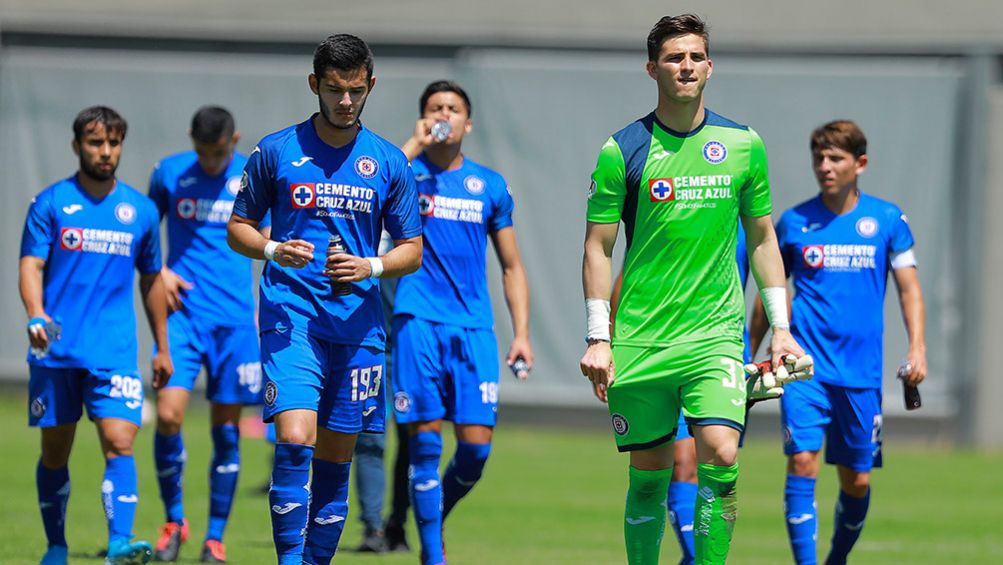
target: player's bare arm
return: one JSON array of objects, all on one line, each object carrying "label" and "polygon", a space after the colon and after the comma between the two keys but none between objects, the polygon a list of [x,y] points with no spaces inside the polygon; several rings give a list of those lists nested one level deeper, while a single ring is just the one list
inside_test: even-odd
[{"label": "player's bare arm", "polygon": [[165,265],[161,269],[161,276],[165,292],[169,312],[173,312],[179,310],[182,305],[182,295],[184,290],[191,290],[195,285],[191,282],[186,280]]},{"label": "player's bare arm", "polygon": [[894,279],[898,289],[900,304],[907,332],[909,343],[907,359],[911,366],[911,371],[907,378],[907,382],[912,385],[917,385],[925,379],[927,372],[927,363],[925,339],[925,306],[917,269],[913,267],[906,267],[893,270]]},{"label": "player's bare arm", "polygon": [[432,125],[437,121],[433,118],[419,118],[416,122],[415,129],[412,135],[400,148],[410,162],[418,157],[426,148],[435,142],[431,132]]},{"label": "player's bare arm", "polygon": [[[37,257],[27,256],[21,258],[19,262],[19,288],[21,297],[29,319],[42,318],[48,323],[52,321],[44,309],[43,294],[43,271],[45,264],[45,260]],[[32,348],[43,350],[48,348],[48,337],[44,326],[34,329],[28,328],[28,336]]]},{"label": "player's bare arm", "polygon": [[765,303],[770,301],[769,296],[764,302],[767,315],[772,307],[778,312],[774,316],[781,319],[769,319],[772,327],[771,354],[774,368],[779,368],[783,354],[791,354],[797,357],[803,356],[804,352],[791,336],[789,326],[789,312],[784,269],[771,216],[750,217],[742,215],[742,220],[746,233],[750,267],[762,295],[770,289],[782,289],[782,296],[772,298],[774,304],[782,302],[781,308]]},{"label": "player's bare arm", "polygon": [[374,272],[374,262],[369,258],[340,253],[327,256],[325,264],[324,274],[334,281],[344,283],[358,282],[373,277],[397,278],[417,271],[421,264],[423,244],[421,235],[416,237],[394,240],[394,248],[378,259],[378,264],[382,266],[381,272]]},{"label": "player's bare arm", "polygon": [[314,245],[307,241],[296,239],[280,242],[271,241],[263,235],[258,228],[260,222],[232,214],[227,226],[227,242],[231,249],[245,256],[259,260],[272,260],[284,267],[302,268],[313,260]]},{"label": "player's bare arm", "polygon": [[534,357],[529,336],[529,314],[530,302],[528,280],[517,242],[515,229],[510,226],[492,233],[492,239],[502,271],[504,293],[512,322],[514,337],[506,358],[506,362],[510,367],[520,357],[532,368],[534,364]]},{"label": "player's bare arm", "polygon": [[[615,223],[606,224],[587,222],[583,262],[583,288],[586,301],[596,299],[608,302],[611,296],[612,274],[612,254],[617,235],[619,224]],[[606,390],[615,378],[612,362],[612,354],[609,340],[590,340],[580,363],[581,371],[592,383],[597,396],[602,401],[606,402]],[[609,321],[607,317],[606,324],[607,329]]]},{"label": "player's bare arm", "polygon": [[167,384],[173,372],[173,366],[169,350],[167,326],[167,303],[164,285],[160,273],[142,274],[140,280],[140,288],[146,314],[157,348],[157,353],[153,359],[153,389],[159,389]]}]

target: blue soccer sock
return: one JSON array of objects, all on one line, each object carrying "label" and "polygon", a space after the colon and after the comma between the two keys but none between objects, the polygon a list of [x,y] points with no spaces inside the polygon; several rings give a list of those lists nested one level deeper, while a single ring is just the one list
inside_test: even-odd
[{"label": "blue soccer sock", "polygon": [[689,565],[694,563],[694,543],[693,530],[694,512],[698,487],[696,483],[680,481],[672,481],[669,486],[667,500],[668,515],[679,544],[682,555],[681,565]]},{"label": "blue soccer sock", "polygon": [[458,441],[456,451],[446,470],[443,479],[443,507],[442,516],[443,522],[457,502],[469,493],[481,476],[491,448],[491,444],[475,444]]},{"label": "blue soccer sock", "polygon": [[272,483],[269,492],[269,503],[271,510],[273,538],[280,565],[292,564],[301,565],[303,557],[303,533],[306,528],[310,495],[309,486],[310,465],[314,450],[314,446],[276,442],[273,462]]},{"label": "blue soccer sock", "polygon": [[166,521],[181,523],[184,518],[182,488],[183,475],[186,458],[186,453],[181,432],[171,435],[163,435],[157,431],[154,441],[154,455],[161,498],[165,506]]},{"label": "blue soccer sock", "polygon": [[70,492],[70,480],[67,466],[57,469],[50,469],[44,466],[40,459],[36,471],[36,482],[38,494],[38,501],[47,540],[49,546],[67,546],[65,535],[65,523],[66,507]]},{"label": "blue soccer sock", "polygon": [[240,465],[239,436],[239,428],[234,425],[213,426],[211,433],[214,447],[209,476],[210,502],[208,531],[207,529],[206,540],[213,540],[222,541],[224,530],[230,513],[238,479]]},{"label": "blue soccer sock", "polygon": [[138,499],[137,476],[135,461],[133,455],[123,455],[106,459],[106,467],[102,484],[102,495],[109,533],[109,545],[113,542],[120,540],[129,541],[132,537],[132,531]]},{"label": "blue soccer sock", "polygon": [[323,565],[329,564],[335,553],[348,515],[348,497],[351,462],[338,463],[314,458],[313,465],[312,490],[304,553],[304,563]]},{"label": "blue soccer sock", "polygon": [[830,553],[826,560],[827,564],[837,565],[846,563],[847,556],[862,532],[869,504],[870,492],[869,489],[863,498],[857,498],[849,495],[841,490],[836,505],[834,527]]},{"label": "blue soccer sock", "polygon": [[815,501],[816,478],[798,476],[789,474],[786,479],[785,492],[785,516],[789,538],[795,562],[799,565],[815,565],[816,558],[817,515]]},{"label": "blue soccer sock", "polygon": [[419,432],[410,437],[410,490],[415,518],[422,546],[421,560],[424,565],[433,565],[445,562],[442,547],[442,491],[439,478],[438,467],[442,450],[442,439],[438,432]]}]

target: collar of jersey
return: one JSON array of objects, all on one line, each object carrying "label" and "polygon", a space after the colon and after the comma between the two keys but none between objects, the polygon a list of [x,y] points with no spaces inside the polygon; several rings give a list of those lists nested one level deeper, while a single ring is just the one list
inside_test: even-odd
[{"label": "collar of jersey", "polygon": [[659,128],[675,137],[682,138],[692,137],[700,133],[707,123],[711,111],[705,108],[705,113],[702,122],[695,128],[687,132],[679,132],[669,127],[660,121],[653,110],[650,115],[654,123],[658,125]]}]

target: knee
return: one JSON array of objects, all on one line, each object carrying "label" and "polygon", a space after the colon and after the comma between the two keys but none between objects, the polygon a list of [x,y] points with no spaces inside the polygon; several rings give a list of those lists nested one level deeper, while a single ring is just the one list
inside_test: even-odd
[{"label": "knee", "polygon": [[276,441],[280,443],[284,443],[300,445],[307,445],[311,446],[315,444],[315,436],[308,430],[304,428],[293,428],[289,429],[276,430]]},{"label": "knee", "polygon": [[738,448],[737,444],[726,443],[713,448],[712,457],[712,463],[717,466],[732,466],[737,462]]},{"label": "knee", "polygon": [[157,432],[162,435],[174,435],[180,432],[183,420],[184,411],[175,407],[171,406],[167,403],[161,403],[157,405]]},{"label": "knee", "polygon": [[66,466],[71,452],[72,442],[68,441],[64,438],[47,438],[42,441],[41,459],[42,465],[50,469],[58,469]]},{"label": "knee", "polygon": [[850,473],[841,478],[841,489],[847,494],[856,498],[863,498],[867,493],[869,489],[869,473]]},{"label": "knee", "polygon": [[104,444],[104,454],[106,458],[110,458],[129,455],[133,455],[133,441],[132,437],[123,434],[105,438]]},{"label": "knee", "polygon": [[789,457],[788,468],[788,473],[796,476],[812,478],[816,478],[818,473],[818,468],[817,453],[805,451],[794,454]]}]

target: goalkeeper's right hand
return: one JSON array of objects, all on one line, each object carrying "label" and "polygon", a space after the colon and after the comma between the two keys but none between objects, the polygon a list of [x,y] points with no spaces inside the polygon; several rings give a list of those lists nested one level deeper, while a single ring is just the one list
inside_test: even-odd
[{"label": "goalkeeper's right hand", "polygon": [[771,362],[767,361],[747,364],[744,368],[747,375],[746,385],[747,395],[747,406],[750,407],[760,401],[778,398],[784,394],[783,386],[798,380],[808,380],[812,378],[814,370],[813,361],[809,355],[798,357],[791,355],[785,355],[782,363],[774,373]]}]

